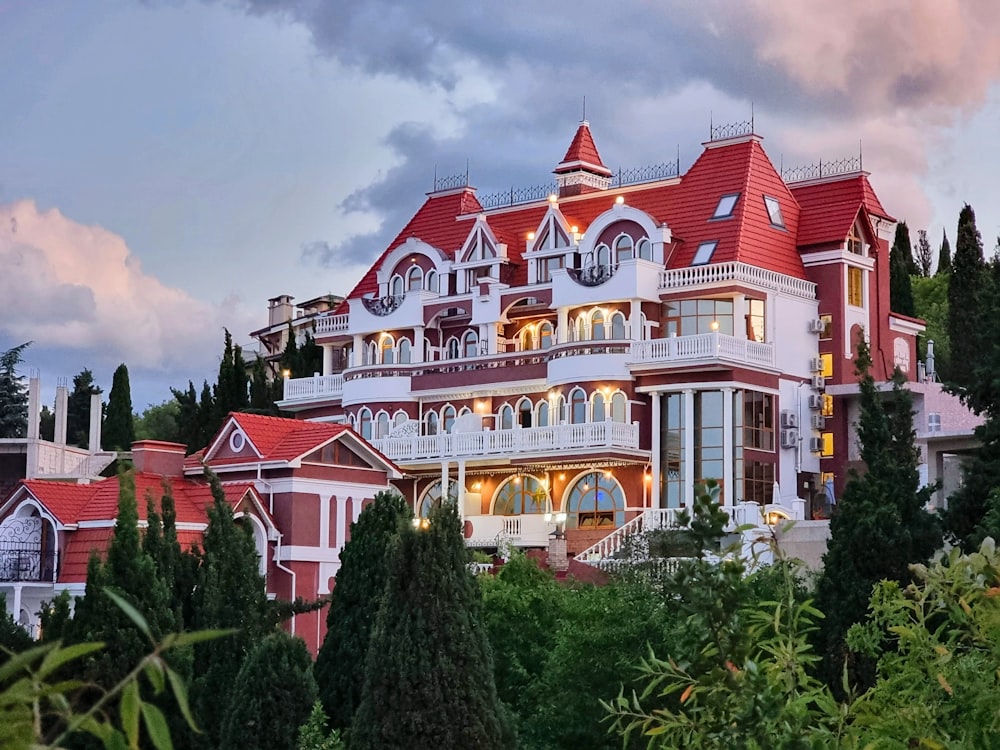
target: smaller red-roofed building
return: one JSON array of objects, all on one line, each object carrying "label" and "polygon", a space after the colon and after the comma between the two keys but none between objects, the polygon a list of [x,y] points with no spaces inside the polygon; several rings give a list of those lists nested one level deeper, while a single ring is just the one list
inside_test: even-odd
[{"label": "smaller red-roofed building", "polygon": [[[178,539],[185,549],[200,546],[213,496],[204,475],[206,466],[218,475],[237,520],[250,526],[259,555],[269,597],[313,601],[330,593],[339,564],[339,554],[362,507],[401,476],[396,466],[346,426],[233,413],[205,451],[186,458],[183,445],[150,440],[133,443],[133,468],[140,527],[147,526],[147,497],[158,501],[168,486],[176,507]],[[6,595],[7,609],[22,625],[35,630],[41,605],[64,589],[75,595],[83,595],[89,556],[106,552],[117,516],[118,480],[114,478],[81,484],[65,481],[23,480],[0,507],[0,591]],[[325,609],[299,615],[287,623],[287,629],[303,638],[314,654],[325,636]]]}]

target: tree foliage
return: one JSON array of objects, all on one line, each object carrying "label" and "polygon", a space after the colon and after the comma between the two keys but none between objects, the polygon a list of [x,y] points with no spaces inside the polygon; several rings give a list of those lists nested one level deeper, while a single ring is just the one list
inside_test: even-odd
[{"label": "tree foliage", "polygon": [[936,275],[948,275],[951,271],[951,249],[949,239],[948,241],[946,230],[943,229],[942,236],[942,241],[939,247],[938,262],[936,270]]},{"label": "tree foliage", "polygon": [[[182,442],[178,420],[180,415],[180,402],[176,399],[149,406],[134,420],[136,440],[158,440],[170,442]],[[188,394],[183,394],[185,398]]]},{"label": "tree foliage", "polygon": [[947,382],[949,378],[950,350],[950,340],[948,334],[949,305],[948,300],[949,274],[942,274],[929,277],[917,277],[912,280],[912,287],[916,316],[926,321],[926,330],[919,340],[919,359],[926,360],[928,340],[934,341],[935,371],[939,380]]},{"label": "tree foliage", "polygon": [[930,277],[934,260],[932,248],[928,239],[926,230],[922,229],[918,231],[918,240],[915,255],[916,270],[918,275],[925,278]]},{"label": "tree foliage", "polygon": [[220,750],[295,750],[299,729],[308,719],[313,705],[317,698],[317,689],[312,673],[312,660],[303,640],[278,632],[261,639],[250,653],[238,673],[231,693],[227,696],[219,696],[223,703],[228,696],[228,705],[221,736]]},{"label": "tree foliage", "polygon": [[342,741],[339,730],[327,731],[327,718],[321,702],[317,700],[313,705],[312,710],[305,724],[300,727],[296,750],[344,750],[345,746]]},{"label": "tree foliage", "polygon": [[427,529],[404,528],[400,536],[369,647],[364,686],[349,738],[351,750],[439,750],[446,747],[491,750],[512,746],[513,738],[505,735],[504,711],[496,693],[492,653],[482,618],[482,603],[478,587],[470,572],[459,517],[454,506],[447,504],[432,509]]},{"label": "tree foliage", "polygon": [[93,373],[88,369],[84,369],[73,378],[73,388],[68,395],[67,406],[67,429],[66,434],[68,444],[75,445],[84,448],[89,448],[89,435],[91,415],[91,406],[92,396],[101,393],[101,389],[95,384]]},{"label": "tree foliage", "polygon": [[341,564],[330,599],[330,608],[327,614],[327,634],[316,658],[315,673],[320,698],[332,729],[347,730],[360,701],[369,642],[389,573],[397,537],[412,516],[409,506],[397,492],[379,492],[372,503],[363,509],[357,520],[351,527],[351,537],[341,552]]},{"label": "tree foliage", "polygon": [[[941,532],[936,518],[925,510],[932,488],[920,486],[911,397],[898,370],[894,378],[892,394],[887,408],[870,373],[871,359],[863,334],[857,342],[856,371],[860,380],[860,415],[856,430],[865,471],[862,475],[853,470],[830,523],[830,539],[817,589],[817,603],[826,616],[820,632],[828,684],[838,685],[847,655],[843,641],[849,628],[864,619],[873,586],[883,579],[903,582],[909,579],[908,565],[924,562],[941,546]],[[853,675],[854,679],[864,682],[871,678],[859,664]]]},{"label": "tree foliage", "polygon": [[968,388],[972,383],[981,345],[980,328],[982,321],[980,313],[981,298],[984,285],[984,265],[981,236],[976,226],[975,213],[967,203],[960,212],[955,252],[950,275],[948,295],[949,307],[948,329],[951,348],[951,375],[950,382],[959,388]]},{"label": "tree foliage", "polygon": [[0,438],[18,438],[26,436],[28,423],[28,391],[16,369],[23,362],[23,353],[32,342],[29,341],[9,349],[0,354]]},{"label": "tree foliage", "polygon": [[112,385],[107,406],[102,433],[102,449],[107,450],[129,450],[136,438],[128,369],[123,362],[114,372]]},{"label": "tree foliage", "polygon": [[911,287],[910,276],[916,271],[913,258],[909,230],[904,220],[897,224],[894,241],[890,251],[890,307],[892,311],[909,316],[915,316],[914,302]]}]

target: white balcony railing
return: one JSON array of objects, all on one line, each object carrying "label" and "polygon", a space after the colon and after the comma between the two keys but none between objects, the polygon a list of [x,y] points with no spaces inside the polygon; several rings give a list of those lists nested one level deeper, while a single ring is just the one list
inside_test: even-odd
[{"label": "white balcony railing", "polygon": [[342,397],[344,379],[342,374],[324,375],[315,375],[311,377],[290,379],[284,380],[283,400],[287,401]]},{"label": "white balcony railing", "polygon": [[556,530],[556,522],[546,521],[544,514],[526,514],[518,516],[484,515],[473,515],[464,517],[471,527],[466,543],[469,547],[493,547],[502,544],[510,544],[516,547],[542,547],[548,545],[550,534]]},{"label": "white balcony railing", "polygon": [[519,428],[465,433],[374,439],[371,444],[391,460],[402,462],[440,459],[446,457],[464,457],[546,453],[588,448],[639,449],[638,425],[607,421],[581,424],[563,424],[545,427]]},{"label": "white balcony railing", "polygon": [[341,333],[347,332],[349,318],[348,314],[341,314],[337,315],[327,315],[316,318],[315,324],[315,335]]},{"label": "white balcony railing", "polygon": [[723,263],[710,264],[660,271],[660,290],[673,290],[696,286],[732,282],[745,283],[757,287],[812,300],[816,299],[816,284],[777,272],[736,261]]},{"label": "white balcony railing", "polygon": [[676,361],[681,362],[717,360],[742,365],[754,365],[768,367],[773,367],[775,361],[773,345],[713,332],[709,333],[632,342],[629,364],[639,364]]}]

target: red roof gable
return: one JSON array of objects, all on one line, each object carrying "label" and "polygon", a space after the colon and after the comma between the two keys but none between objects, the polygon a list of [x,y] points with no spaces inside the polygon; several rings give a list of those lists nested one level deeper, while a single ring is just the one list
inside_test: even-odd
[{"label": "red roof gable", "polygon": [[821,244],[844,242],[860,211],[863,207],[871,214],[892,220],[879,201],[865,175],[860,173],[843,178],[820,182],[811,182],[792,186],[791,190],[802,209],[801,224],[798,234],[798,244],[802,247]]},{"label": "red roof gable", "polygon": [[588,121],[581,122],[563,159],[554,171],[558,174],[576,171],[581,167],[589,167],[587,171],[611,177],[611,171],[604,165],[590,131]]},{"label": "red roof gable", "polygon": [[[272,461],[288,461],[293,460],[312,450],[340,434],[351,429],[348,425],[313,422],[270,416],[234,412],[229,415],[245,433],[247,437],[261,455],[261,460],[254,457],[208,459],[209,466],[218,463],[230,464],[243,462]],[[223,434],[220,432],[213,444]]]},{"label": "red roof gable", "polygon": [[87,505],[98,489],[98,484],[82,484],[43,480],[22,480],[21,485],[29,490],[59,522],[65,525],[75,523],[82,509]]}]

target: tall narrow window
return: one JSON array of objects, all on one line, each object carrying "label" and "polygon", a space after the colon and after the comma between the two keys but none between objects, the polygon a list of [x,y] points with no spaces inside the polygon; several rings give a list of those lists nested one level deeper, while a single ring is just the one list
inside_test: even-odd
[{"label": "tall narrow window", "polygon": [[411,362],[411,345],[409,339],[404,337],[400,339],[398,347],[398,359],[400,364],[407,364]]},{"label": "tall narrow window", "polygon": [[597,247],[596,264],[599,266],[606,267],[611,265],[611,255],[610,250],[607,245],[602,244]]},{"label": "tall narrow window", "polygon": [[381,364],[394,364],[394,349],[395,343],[394,339],[391,335],[387,335],[382,338],[380,343],[381,355]]},{"label": "tall narrow window", "polygon": [[455,408],[450,404],[445,406],[442,412],[442,428],[444,433],[451,433],[456,417]]},{"label": "tall narrow window", "polygon": [[611,405],[612,421],[619,423],[625,423],[627,416],[626,412],[627,402],[627,398],[623,392],[618,391],[612,396]]},{"label": "tall narrow window", "polygon": [[848,304],[857,307],[864,307],[863,278],[863,270],[849,265],[848,270],[848,291],[847,298]]},{"label": "tall narrow window", "polygon": [[389,433],[389,415],[384,411],[380,411],[377,417],[375,436],[378,439],[387,437]]},{"label": "tall narrow window", "polygon": [[473,331],[470,331],[465,334],[464,341],[464,357],[475,357],[478,353],[478,337],[477,333]]},{"label": "tall narrow window", "polygon": [[552,346],[553,332],[553,326],[547,321],[540,324],[539,329],[539,341],[541,349],[547,349]]},{"label": "tall narrow window", "polygon": [[532,426],[532,403],[526,398],[522,398],[518,403],[518,423],[520,427],[527,428]]},{"label": "tall narrow window", "polygon": [[370,410],[367,408],[362,408],[358,415],[359,431],[362,437],[368,440],[372,440],[372,418]]},{"label": "tall narrow window", "polygon": [[576,424],[586,423],[587,419],[587,402],[585,394],[581,388],[577,387],[572,390],[570,397],[571,419],[571,423]]},{"label": "tall narrow window", "polygon": [[435,292],[439,292],[439,277],[435,270],[429,270],[426,275],[425,280],[425,287],[427,291]]},{"label": "tall narrow window", "polygon": [[417,265],[412,266],[407,275],[408,282],[407,284],[409,291],[421,291],[423,278],[422,269]]},{"label": "tall narrow window", "polygon": [[652,260],[652,246],[648,239],[644,238],[637,243],[637,256],[642,259],[647,260]]},{"label": "tall narrow window", "polygon": [[545,399],[539,402],[537,409],[538,418],[537,423],[539,427],[546,427],[550,425],[550,411],[548,401]]},{"label": "tall narrow window", "polygon": [[611,338],[615,340],[621,340],[627,338],[626,333],[626,319],[623,313],[619,312],[615,312],[611,317]]},{"label": "tall narrow window", "polygon": [[401,296],[404,292],[404,285],[402,277],[398,275],[392,277],[390,284],[390,294],[393,296]]},{"label": "tall narrow window", "polygon": [[623,235],[616,240],[615,245],[615,254],[616,262],[620,264],[622,261],[631,259],[633,256],[633,240],[627,235]]},{"label": "tall narrow window", "polygon": [[592,397],[592,421],[597,422],[601,422],[605,420],[605,398],[602,392],[598,391],[595,391]]},{"label": "tall narrow window", "polygon": [[605,340],[604,312],[599,309],[593,312],[591,318],[591,338],[594,340]]},{"label": "tall narrow window", "polygon": [[753,299],[747,299],[747,312],[746,316],[747,328],[746,332],[748,340],[759,342],[765,342],[765,300]]},{"label": "tall narrow window", "polygon": [[513,429],[513,408],[508,404],[504,404],[501,408],[499,414],[499,428],[505,430]]},{"label": "tall narrow window", "polygon": [[426,422],[426,435],[434,435],[438,434],[438,425],[439,421],[437,413],[433,411],[427,413]]}]

